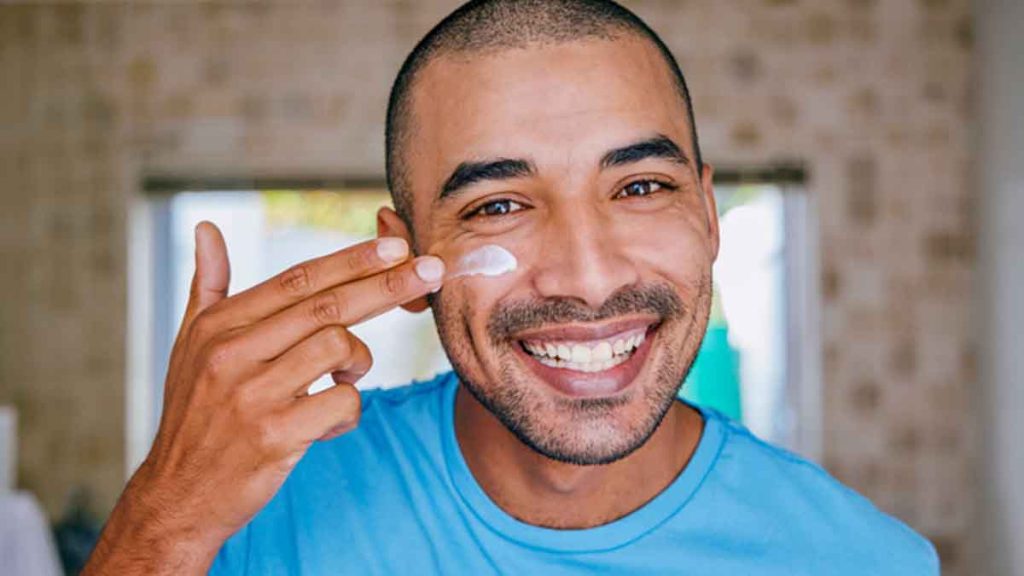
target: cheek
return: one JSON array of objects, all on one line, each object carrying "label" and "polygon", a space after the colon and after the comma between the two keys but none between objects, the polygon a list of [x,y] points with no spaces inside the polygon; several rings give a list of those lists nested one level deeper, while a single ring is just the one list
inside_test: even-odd
[{"label": "cheek", "polygon": [[487,332],[487,327],[491,312],[503,293],[500,283],[512,274],[499,278],[466,277],[450,281],[435,299],[434,310],[442,340],[449,353],[457,356],[457,361],[467,365],[474,365],[478,362],[477,358],[486,358],[490,344]]},{"label": "cheek", "polygon": [[642,268],[677,285],[690,286],[696,285],[702,277],[709,272],[714,259],[712,238],[706,220],[695,206],[680,206],[642,215],[616,219],[614,241],[624,249],[630,260]]}]

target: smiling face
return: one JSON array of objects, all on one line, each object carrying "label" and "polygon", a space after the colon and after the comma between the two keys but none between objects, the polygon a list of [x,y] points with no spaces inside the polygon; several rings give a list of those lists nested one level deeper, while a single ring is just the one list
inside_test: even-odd
[{"label": "smiling face", "polygon": [[404,148],[405,175],[412,194],[416,247],[451,262],[479,247],[493,243],[510,251],[519,262],[514,272],[495,277],[471,276],[450,280],[432,300],[442,342],[461,380],[477,400],[532,449],[557,460],[582,464],[613,462],[643,445],[670,407],[705,332],[711,297],[711,266],[717,252],[718,234],[709,166],[698,174],[686,110],[666,63],[652,44],[629,36],[613,40],[591,40],[500,51],[484,56],[436,58],[422,70],[412,95],[413,125]]}]

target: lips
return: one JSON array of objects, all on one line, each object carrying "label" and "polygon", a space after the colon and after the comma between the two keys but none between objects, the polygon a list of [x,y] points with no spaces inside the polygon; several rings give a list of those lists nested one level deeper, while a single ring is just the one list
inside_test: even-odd
[{"label": "lips", "polygon": [[599,325],[577,326],[561,326],[519,335],[518,353],[525,364],[543,381],[563,394],[575,397],[600,397],[614,394],[628,387],[643,367],[657,323],[655,319],[640,318]]}]

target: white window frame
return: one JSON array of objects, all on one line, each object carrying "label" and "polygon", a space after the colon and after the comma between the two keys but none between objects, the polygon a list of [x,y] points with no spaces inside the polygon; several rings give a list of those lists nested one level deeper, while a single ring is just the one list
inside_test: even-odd
[{"label": "white window frame", "polygon": [[[129,211],[128,240],[128,296],[126,422],[126,471],[130,475],[145,458],[157,429],[161,411],[163,375],[156,372],[168,363],[170,324],[176,321],[169,306],[157,307],[156,302],[170,300],[169,285],[156,263],[170,258],[170,205],[173,194],[163,192],[146,192],[133,198]],[[813,460],[820,461],[823,441],[822,364],[820,313],[819,231],[815,198],[800,183],[791,179],[777,183],[771,181],[773,172],[755,171],[747,181],[773,183],[781,189],[784,203],[786,306],[786,405],[789,412],[780,418],[781,427],[776,442]],[[219,181],[212,187],[209,182],[183,182],[172,186],[180,191],[215,188],[224,189],[319,188],[352,186],[353,182],[234,183]],[[355,183],[366,187],[364,180]]]}]

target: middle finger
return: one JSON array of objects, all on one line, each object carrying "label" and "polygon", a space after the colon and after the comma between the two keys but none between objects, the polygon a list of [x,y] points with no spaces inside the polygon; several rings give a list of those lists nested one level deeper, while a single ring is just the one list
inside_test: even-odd
[{"label": "middle finger", "polygon": [[444,273],[444,263],[434,256],[423,256],[400,266],[360,280],[326,290],[279,312],[247,328],[240,338],[244,347],[252,352],[256,358],[266,360],[275,358],[311,334],[327,326],[336,325],[350,327],[438,289]]}]

